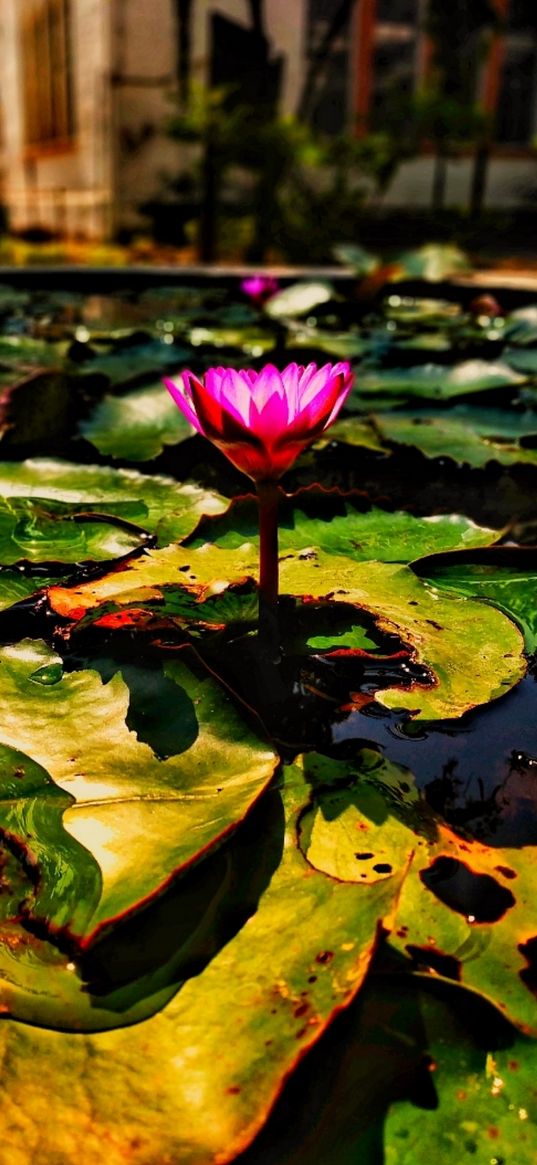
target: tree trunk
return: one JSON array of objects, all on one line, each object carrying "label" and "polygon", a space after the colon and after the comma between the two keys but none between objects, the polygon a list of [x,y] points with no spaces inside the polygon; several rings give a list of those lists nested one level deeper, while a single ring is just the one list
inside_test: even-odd
[{"label": "tree trunk", "polygon": [[203,146],[202,169],[202,196],[200,212],[199,237],[198,249],[200,262],[207,263],[214,262],[217,256],[217,214],[219,175],[218,152],[212,140],[208,138]]},{"label": "tree trunk", "polygon": [[442,149],[438,149],[434,161],[433,181],[432,190],[432,211],[439,212],[444,209],[445,197],[447,181],[447,157]]},{"label": "tree trunk", "polygon": [[479,143],[474,155],[470,192],[469,205],[469,214],[472,219],[477,219],[482,213],[485,198],[490,156],[490,141],[484,141]]}]

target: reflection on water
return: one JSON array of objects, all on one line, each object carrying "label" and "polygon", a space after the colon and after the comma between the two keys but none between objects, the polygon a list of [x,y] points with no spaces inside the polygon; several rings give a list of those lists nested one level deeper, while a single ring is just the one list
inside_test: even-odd
[{"label": "reflection on water", "polygon": [[457,720],[433,723],[411,722],[374,704],[353,712],[343,721],[332,724],[332,753],[339,756],[349,755],[366,741],[378,744],[387,758],[410,769],[430,804],[456,826],[463,827],[489,843],[504,846],[535,844],[537,832],[537,690],[534,676],[528,675],[518,686],[505,696]]}]

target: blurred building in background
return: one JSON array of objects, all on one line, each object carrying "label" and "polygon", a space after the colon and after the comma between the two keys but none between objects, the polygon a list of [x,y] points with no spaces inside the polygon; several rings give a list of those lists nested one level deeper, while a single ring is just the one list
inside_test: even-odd
[{"label": "blurred building in background", "polygon": [[[280,111],[298,116],[325,135],[377,133],[393,122],[393,107],[407,108],[426,80],[431,60],[431,40],[427,25],[427,0],[256,0],[0,0],[2,67],[0,74],[0,149],[1,197],[14,232],[37,228],[65,235],[106,239],[148,223],[139,209],[159,199],[167,178],[180,170],[193,146],[172,139],[166,131],[173,93],[185,100],[193,84],[244,86],[244,100],[256,101],[252,80],[263,65],[271,95]],[[537,130],[537,17],[534,0],[493,0],[504,23],[467,62],[471,97],[488,121],[485,205],[505,207],[529,204],[537,186],[534,141]],[[385,205],[429,205],[435,180],[435,153],[426,135],[415,156],[402,161],[382,197]],[[443,157],[443,204],[466,204],[475,166],[469,151],[461,147]],[[261,44],[266,45],[263,62],[255,56]],[[468,0],[468,10],[482,0]]]}]

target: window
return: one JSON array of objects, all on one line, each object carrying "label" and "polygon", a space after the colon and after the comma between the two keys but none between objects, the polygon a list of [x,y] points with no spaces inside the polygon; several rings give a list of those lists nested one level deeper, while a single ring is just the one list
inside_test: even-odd
[{"label": "window", "polygon": [[394,24],[416,23],[418,16],[418,0],[377,0],[376,9],[376,18],[379,23]]},{"label": "window", "polygon": [[26,142],[28,146],[52,144],[69,141],[74,131],[72,92],[70,28],[70,0],[24,0],[22,15],[22,48]]},{"label": "window", "polygon": [[[374,36],[372,66],[372,78],[368,122],[369,128],[375,131],[382,130],[394,106],[401,102],[405,103],[412,95],[416,86],[417,58],[417,23],[391,19],[387,22],[377,20]],[[393,16],[403,12],[408,13],[411,8],[416,6],[408,3],[393,4]]]},{"label": "window", "polygon": [[510,0],[507,13],[508,27],[514,30],[537,31],[537,10],[535,4],[535,0]]},{"label": "window", "polygon": [[506,20],[506,26],[498,66],[498,99],[496,109],[496,139],[500,144],[521,147],[530,145],[536,132],[535,108],[537,96],[537,9],[533,0],[504,0]]}]

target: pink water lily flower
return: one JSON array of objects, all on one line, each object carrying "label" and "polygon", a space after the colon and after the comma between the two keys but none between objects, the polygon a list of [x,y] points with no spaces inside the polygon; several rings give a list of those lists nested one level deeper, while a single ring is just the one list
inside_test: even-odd
[{"label": "pink water lily flower", "polygon": [[240,287],[241,291],[251,299],[257,306],[261,306],[262,304],[279,290],[279,283],[273,276],[260,274],[251,276],[246,278],[241,282]]},{"label": "pink water lily flower", "polygon": [[220,448],[232,463],[256,482],[277,481],[309,443],[320,436],[336,418],[351,389],[353,376],[348,362],[342,362],[318,367],[312,362],[305,367],[292,363],[281,371],[269,364],[259,371],[217,367],[207,371],[203,378],[185,370],[177,381],[166,379],[164,383],[186,418],[198,431]]}]

